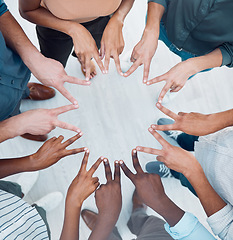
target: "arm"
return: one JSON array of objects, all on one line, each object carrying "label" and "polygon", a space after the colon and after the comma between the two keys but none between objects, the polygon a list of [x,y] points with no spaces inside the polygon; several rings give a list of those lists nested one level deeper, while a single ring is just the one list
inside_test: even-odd
[{"label": "arm", "polygon": [[165,226],[166,231],[175,239],[180,239],[191,240],[202,239],[209,240],[215,239],[199,222],[192,214],[186,213],[175,204],[172,200],[168,198],[165,192],[160,178],[158,175],[152,174],[144,173],[139,163],[136,150],[133,150],[132,154],[133,162],[134,167],[136,171],[136,174],[133,174],[128,168],[123,161],[120,161],[121,167],[127,177],[132,181],[136,188],[137,193],[143,203],[144,203],[150,207],[163,217],[167,222]]},{"label": "arm", "polygon": [[106,184],[100,186],[95,195],[96,203],[98,210],[99,211],[96,224],[88,240],[105,240],[109,239],[109,235],[110,235],[118,219],[121,210],[122,204],[122,200],[120,180],[120,167],[118,161],[115,161],[115,167],[114,180],[112,177],[112,172],[109,163],[107,159],[104,160],[105,171],[105,175],[107,180]]},{"label": "arm", "polygon": [[22,17],[33,23],[62,32],[70,36],[73,40],[76,55],[77,55],[84,69],[86,69],[86,80],[90,80],[90,70],[91,58],[93,57],[96,61],[100,68],[103,73],[105,72],[103,65],[100,59],[97,47],[93,38],[89,32],[82,25],[75,21],[65,20],[58,18],[46,9],[40,6],[42,0],[19,0],[19,7]]},{"label": "arm", "polygon": [[9,48],[13,49],[14,51],[18,53],[25,64],[30,70],[37,79],[43,84],[47,86],[51,86],[55,88],[65,97],[74,104],[77,104],[77,100],[64,88],[64,83],[67,82],[75,84],[90,85],[90,82],[72,77],[68,76],[65,71],[62,65],[58,62],[54,60],[44,57],[29,40],[20,26],[14,18],[9,12],[5,12],[0,18],[0,29]]},{"label": "arm", "polygon": [[58,120],[58,116],[63,113],[73,110],[78,107],[74,105],[68,105],[52,109],[37,109],[28,111],[12,117],[1,122],[0,123],[0,128],[1,132],[0,139],[0,143],[8,139],[28,133],[35,135],[43,135],[48,133],[52,131],[55,127],[59,127],[65,129],[66,129],[80,133],[82,131],[75,126],[62,121]]},{"label": "arm", "polygon": [[89,151],[86,147],[84,157],[78,174],[72,182],[68,190],[66,199],[65,212],[64,222],[62,232],[59,240],[79,240],[79,223],[81,207],[85,199],[91,195],[96,189],[99,185],[99,180],[97,177],[93,177],[94,172],[95,172],[103,159],[99,158],[92,166],[88,172],[86,169],[89,155]]},{"label": "arm", "polygon": [[175,130],[179,130],[191,135],[200,136],[207,135],[213,133],[230,126],[233,126],[233,109],[217,113],[210,114],[190,113],[186,113],[180,112],[177,114],[174,113],[160,104],[158,102],[156,105],[159,110],[169,117],[170,117],[174,120],[174,124],[164,125],[157,125],[153,124],[152,127],[153,129],[161,131]]},{"label": "arm", "polygon": [[79,153],[84,151],[84,148],[78,148],[69,150],[65,149],[82,136],[82,134],[78,134],[63,143],[61,143],[64,138],[63,136],[59,136],[58,138],[54,137],[44,143],[40,149],[35,153],[31,155],[19,158],[7,159],[0,159],[0,179],[17,173],[23,172],[36,171],[47,168],[57,162],[61,159],[65,157],[70,155]]},{"label": "arm", "polygon": [[221,198],[215,191],[210,184],[207,179],[201,166],[195,157],[190,152],[186,151],[179,147],[173,146],[161,137],[156,131],[151,128],[149,128],[150,133],[155,137],[158,142],[162,145],[163,149],[161,150],[150,148],[141,147],[137,147],[137,150],[151,154],[158,155],[157,160],[162,162],[169,168],[181,173],[188,179],[195,190],[197,194],[208,217],[217,212],[226,206],[226,204]]},{"label": "arm", "polygon": [[177,92],[181,89],[182,89],[189,77],[190,77],[201,71],[212,68],[219,67],[221,66],[222,62],[222,55],[221,50],[218,48],[213,51],[203,56],[191,58],[185,61],[183,61],[179,63],[172,68],[166,73],[160,76],[154,78],[148,81],[147,84],[149,85],[163,81],[167,82],[161,91],[161,92],[158,99],[158,102],[162,103],[162,100],[167,92],[171,89],[171,92]]},{"label": "arm", "polygon": [[123,26],[125,18],[129,12],[133,5],[134,1],[135,0],[123,0],[118,8],[109,21],[104,31],[103,36],[101,42],[101,44],[100,55],[102,59],[105,55],[105,69],[108,71],[110,59],[111,56],[114,59],[118,73],[123,76],[123,74],[121,70],[119,56],[122,52],[124,48],[124,41],[122,31]]}]

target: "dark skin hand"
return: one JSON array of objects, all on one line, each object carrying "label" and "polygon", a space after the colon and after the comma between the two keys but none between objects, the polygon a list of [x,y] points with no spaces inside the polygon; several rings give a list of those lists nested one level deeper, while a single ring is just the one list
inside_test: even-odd
[{"label": "dark skin hand", "polygon": [[31,155],[19,158],[9,159],[2,159],[0,162],[0,178],[12,175],[17,173],[29,171],[35,171],[44,169],[49,167],[56,163],[61,159],[67,156],[79,153],[84,151],[84,148],[78,148],[69,150],[65,149],[69,146],[82,136],[82,133],[79,133],[63,143],[62,144],[63,136],[59,136],[58,138],[54,137],[45,142],[39,150],[35,153]]},{"label": "dark skin hand", "polygon": [[184,215],[184,211],[181,209],[170,200],[165,193],[160,177],[157,175],[143,172],[137,156],[137,153],[136,149],[133,149],[132,154],[133,165],[135,170],[136,170],[136,174],[133,174],[129,168],[125,164],[123,161],[120,161],[121,168],[125,174],[132,182],[135,185],[137,193],[142,202],[153,209],[159,214],[164,217],[170,226],[176,225]]},{"label": "dark skin hand", "polygon": [[90,235],[89,239],[98,240],[107,240],[115,225],[119,216],[121,210],[122,204],[122,199],[120,179],[120,166],[118,161],[115,161],[115,167],[114,178],[112,178],[112,172],[108,160],[104,158],[105,175],[107,180],[106,184],[102,184],[95,194],[95,198],[97,207],[99,212],[97,222],[95,227]]},{"label": "dark skin hand", "polygon": [[85,199],[86,199],[96,190],[99,185],[99,181],[98,177],[93,177],[93,175],[104,158],[101,157],[95,162],[89,170],[87,170],[87,166],[89,155],[89,150],[85,147],[85,154],[79,171],[77,175],[72,182],[68,190],[66,200],[65,212],[65,216],[63,228],[60,240],[79,240],[79,223],[81,207]]}]

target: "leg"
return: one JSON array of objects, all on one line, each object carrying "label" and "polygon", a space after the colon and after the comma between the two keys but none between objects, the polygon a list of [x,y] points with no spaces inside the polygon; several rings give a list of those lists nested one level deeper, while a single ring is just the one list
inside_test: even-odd
[{"label": "leg", "polygon": [[127,224],[132,233],[133,233],[138,236],[137,240],[147,239],[148,240],[170,240],[172,239],[169,234],[165,231],[164,226],[165,222],[162,220],[154,216],[148,216],[146,213],[145,209],[141,208],[138,208],[133,211],[131,216]]},{"label": "leg", "polygon": [[194,151],[194,145],[195,141],[198,141],[199,136],[195,136],[184,133],[179,134],[176,140],[179,145],[184,149],[188,151]]},{"label": "leg", "polygon": [[43,208],[40,207],[35,204],[33,205],[32,206],[36,208],[37,211],[43,220],[47,228],[47,232],[48,232],[49,239],[51,239],[51,234],[49,226],[47,221],[46,212]]},{"label": "leg", "polygon": [[65,67],[69,56],[71,52],[73,47],[73,43],[72,38],[64,33],[51,29],[36,25],[36,30],[38,38],[41,51],[42,54],[46,57],[54,59],[60,62]]}]

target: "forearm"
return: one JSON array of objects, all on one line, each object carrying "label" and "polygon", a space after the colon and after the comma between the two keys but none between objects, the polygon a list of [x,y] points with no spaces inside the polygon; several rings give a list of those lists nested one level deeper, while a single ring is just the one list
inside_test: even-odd
[{"label": "forearm", "polygon": [[113,15],[112,19],[113,18],[116,18],[123,23],[125,19],[125,18],[131,9],[135,0],[123,0],[120,5],[119,7]]},{"label": "forearm", "polygon": [[220,49],[215,49],[215,50],[205,55],[198,57],[191,58],[187,60],[186,59],[187,66],[190,70],[190,76],[195,74],[199,72],[204,70],[213,68],[218,67],[220,67],[222,63],[222,54]]},{"label": "forearm", "polygon": [[153,206],[150,206],[150,207],[165,219],[167,223],[171,226],[175,226],[181,219],[183,216],[185,212],[181,209],[171,200],[166,196],[159,198],[159,203],[155,201]]},{"label": "forearm", "polygon": [[109,218],[99,215],[97,219],[97,222],[89,238],[89,240],[107,240],[109,237],[117,221],[117,219],[112,219],[111,217]]},{"label": "forearm", "polygon": [[157,3],[151,2],[149,3],[148,4],[147,19],[146,26],[144,32],[149,32],[153,31],[155,33],[155,37],[158,39],[159,38],[160,28],[160,22],[165,10],[165,8],[161,5]]},{"label": "forearm", "polygon": [[220,210],[226,206],[226,204],[222,199],[215,191],[211,185],[206,177],[204,172],[200,164],[197,161],[197,164],[190,169],[191,171],[187,173],[184,174],[187,178],[195,190],[208,217],[212,215]]},{"label": "forearm", "polygon": [[43,7],[40,6],[40,4],[33,6],[31,6],[30,0],[29,1],[21,0],[19,2],[19,7],[21,16],[29,21],[38,25],[53,29],[59,31],[71,36],[74,31],[79,27],[81,28],[81,25],[78,23],[73,21],[60,19],[55,16],[49,11]]},{"label": "forearm", "polygon": [[63,227],[62,232],[60,238],[60,240],[68,240],[66,239],[73,240],[78,240],[79,238],[79,220],[80,218],[81,204],[80,207],[76,207],[67,201],[66,200],[65,214]]},{"label": "forearm", "polygon": [[32,155],[30,155],[25,157],[10,159],[1,159],[0,162],[0,179],[11,175],[23,172],[32,171],[32,169],[30,165]]}]

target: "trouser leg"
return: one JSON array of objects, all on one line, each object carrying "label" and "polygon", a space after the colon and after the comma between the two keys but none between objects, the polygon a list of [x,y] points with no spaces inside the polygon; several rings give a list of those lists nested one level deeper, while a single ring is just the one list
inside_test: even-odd
[{"label": "trouser leg", "polygon": [[137,240],[170,240],[172,239],[169,234],[165,231],[164,226],[165,222],[162,220],[154,216],[148,216],[146,213],[145,209],[139,208],[132,212],[132,213],[127,225],[133,234],[137,235]]},{"label": "trouser leg", "polygon": [[199,136],[190,135],[185,133],[180,134],[177,138],[177,143],[184,149],[188,151],[194,151],[194,147],[195,141],[198,141]]},{"label": "trouser leg", "polygon": [[60,62],[65,67],[69,56],[72,50],[73,46],[73,42],[71,37],[64,33],[48,28],[36,25],[36,32],[38,37],[41,53],[46,57],[51,58]]},{"label": "trouser leg", "polygon": [[0,189],[7,192],[17,196],[21,198],[23,197],[23,195],[22,190],[20,185],[16,183],[8,181],[4,181],[0,180]]}]

